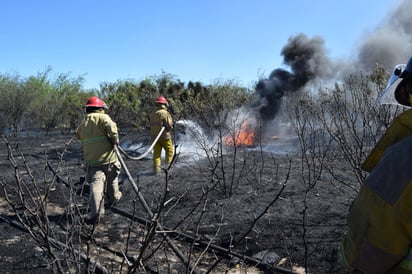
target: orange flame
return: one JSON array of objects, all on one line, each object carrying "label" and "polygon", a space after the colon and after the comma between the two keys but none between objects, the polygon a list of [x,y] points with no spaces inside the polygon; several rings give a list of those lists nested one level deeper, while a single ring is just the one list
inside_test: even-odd
[{"label": "orange flame", "polygon": [[224,142],[226,145],[233,146],[237,146],[241,145],[248,146],[254,146],[256,143],[256,136],[255,129],[249,124],[245,122],[242,124],[238,133],[234,135],[230,134],[226,136]]}]

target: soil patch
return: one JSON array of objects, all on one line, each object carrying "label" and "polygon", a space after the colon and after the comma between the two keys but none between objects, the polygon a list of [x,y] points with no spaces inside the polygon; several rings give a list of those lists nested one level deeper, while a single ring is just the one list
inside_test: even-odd
[{"label": "soil patch", "polygon": [[[306,266],[310,273],[346,273],[338,261],[338,246],[345,229],[345,215],[355,195],[353,190],[337,182],[329,173],[322,173],[318,178],[307,169],[298,155],[276,154],[245,148],[233,149],[224,154],[205,157],[178,157],[174,165],[167,173],[157,176],[151,175],[151,159],[136,161],[124,159],[141,196],[136,193],[135,189],[123,170],[121,181],[122,200],[111,210],[107,210],[105,216],[93,231],[82,223],[81,215],[87,212],[87,186],[82,180],[85,172],[80,143],[72,140],[71,135],[55,132],[48,135],[32,133],[23,137],[7,139],[17,166],[13,168],[4,139],[0,146],[1,183],[18,207],[19,199],[13,195],[18,178],[33,187],[31,191],[47,192],[47,211],[54,236],[67,244],[67,236],[92,235],[90,239],[82,239],[79,244],[86,253],[88,240],[96,244],[96,262],[113,273],[126,272],[125,261],[137,257],[148,234],[147,230],[153,217],[142,204],[141,197],[174,242],[187,254],[193,253],[201,260],[196,264],[200,273],[216,262],[215,273],[265,273],[262,269],[242,260],[237,254],[256,259],[264,259],[268,264],[290,270]],[[11,224],[9,220],[16,220],[15,212],[20,208],[11,209],[2,191],[0,199],[0,208],[2,216],[0,240],[0,269],[6,273],[51,273],[50,259],[29,234],[18,229]],[[165,247],[163,253],[152,250],[153,256],[147,260],[148,269],[162,273],[184,273],[178,257],[169,247]],[[343,162],[335,156],[336,168],[334,175],[347,182],[351,181]],[[212,245],[234,253],[229,256],[218,250],[212,250]],[[205,246],[192,244],[194,240],[209,244],[208,252]],[[77,231],[61,232],[68,228],[73,229],[73,223],[78,223]],[[122,142],[136,141],[138,137],[127,136]],[[61,179],[57,181],[52,170],[56,171]],[[194,238],[185,239],[181,235],[189,235]],[[126,216],[138,217],[133,221]]]}]

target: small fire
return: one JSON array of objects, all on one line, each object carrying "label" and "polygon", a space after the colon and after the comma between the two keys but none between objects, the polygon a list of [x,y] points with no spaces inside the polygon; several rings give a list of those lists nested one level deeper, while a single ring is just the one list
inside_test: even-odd
[{"label": "small fire", "polygon": [[257,135],[253,126],[246,122],[243,122],[240,127],[240,129],[238,132],[237,130],[235,134],[230,134],[225,137],[224,142],[226,145],[233,146],[237,146],[241,145],[248,146],[255,146],[257,141]]}]

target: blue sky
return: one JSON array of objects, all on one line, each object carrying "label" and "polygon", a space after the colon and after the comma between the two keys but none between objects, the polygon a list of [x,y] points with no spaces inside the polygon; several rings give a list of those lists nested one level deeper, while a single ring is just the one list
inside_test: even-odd
[{"label": "blue sky", "polygon": [[317,35],[323,38],[330,57],[338,59],[352,57],[361,38],[371,32],[380,24],[399,1],[395,0],[287,0],[202,0],[139,0],[70,0],[65,1],[51,0],[5,0],[0,2],[0,73],[28,77],[44,71],[50,66],[55,74],[67,73],[73,77],[85,76],[84,88],[99,88],[100,83],[131,79],[139,81],[147,77],[159,75],[163,72],[169,73],[184,82],[199,81],[206,84],[220,79],[237,81],[244,86],[250,86],[260,78],[265,77],[274,69],[282,66],[281,50],[291,36],[302,33],[310,37]]}]

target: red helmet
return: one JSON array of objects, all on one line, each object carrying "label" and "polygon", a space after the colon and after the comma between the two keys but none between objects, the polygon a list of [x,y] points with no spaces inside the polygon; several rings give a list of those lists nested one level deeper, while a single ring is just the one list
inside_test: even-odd
[{"label": "red helmet", "polygon": [[159,96],[156,101],[156,103],[163,104],[167,105],[168,103],[168,102],[165,97],[161,96]]},{"label": "red helmet", "polygon": [[107,107],[104,101],[99,98],[95,96],[91,97],[90,97],[87,102],[85,107],[90,107],[103,108],[107,108]]}]

